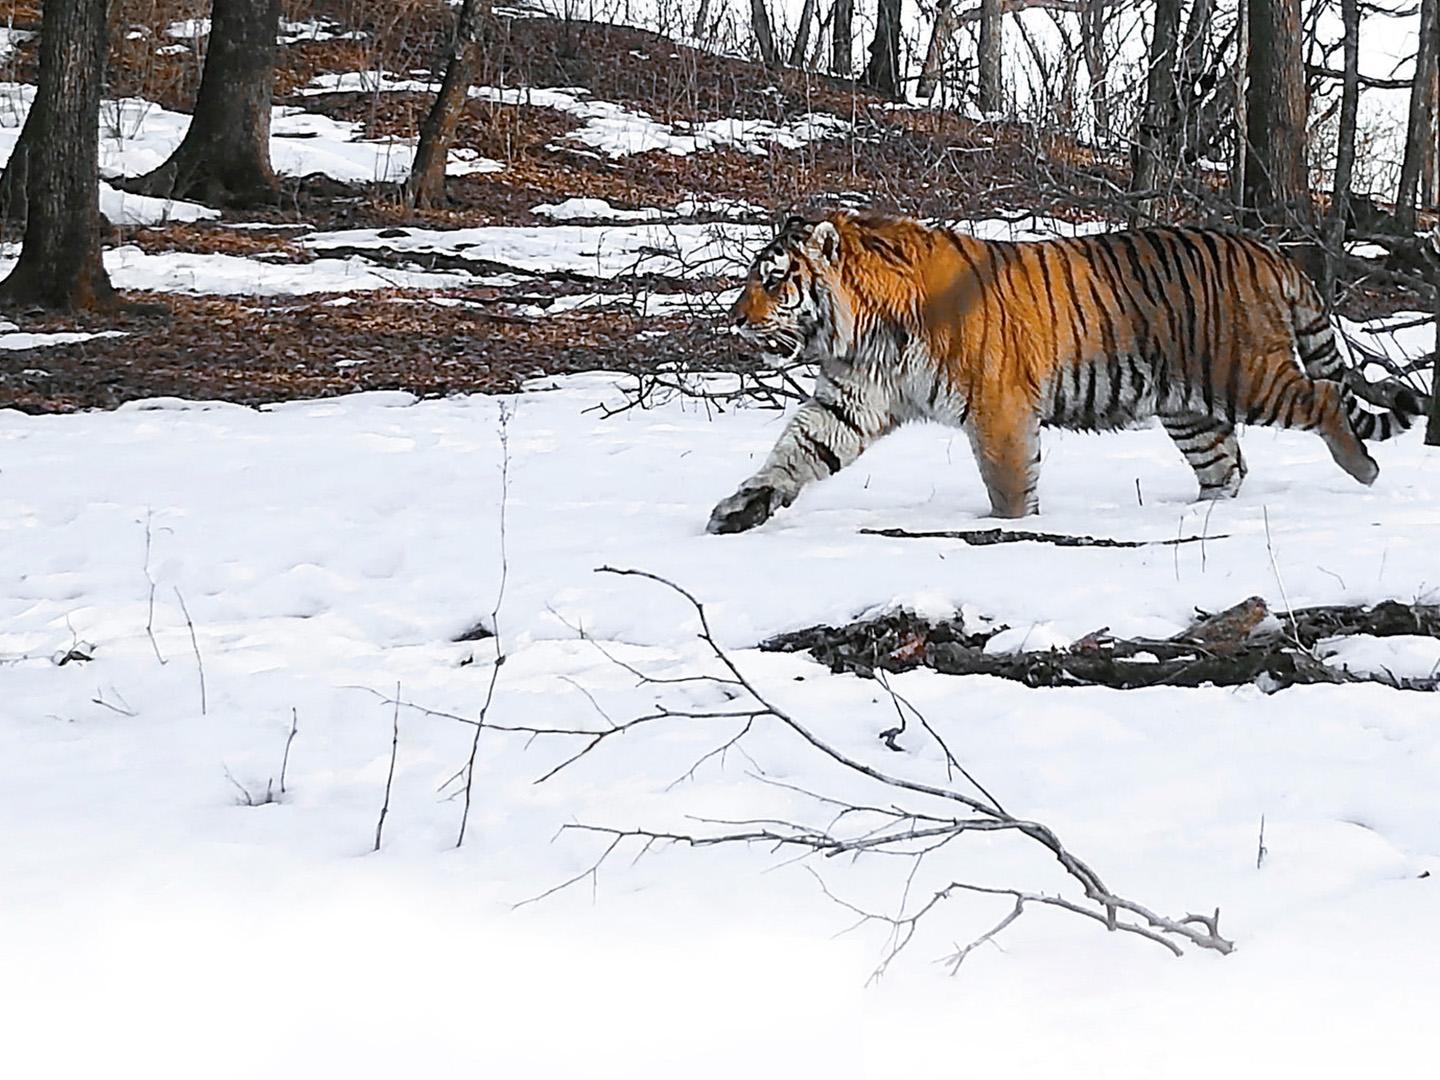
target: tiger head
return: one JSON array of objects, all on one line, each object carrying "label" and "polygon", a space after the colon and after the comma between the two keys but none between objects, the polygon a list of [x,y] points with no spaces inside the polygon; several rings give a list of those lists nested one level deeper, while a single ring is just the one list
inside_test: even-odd
[{"label": "tiger head", "polygon": [[767,355],[815,360],[840,350],[842,341],[848,340],[852,317],[841,277],[842,246],[840,232],[831,220],[815,222],[796,217],[789,219],[774,240],[762,250],[751,265],[740,294],[730,310],[731,325],[738,334],[759,345]]}]

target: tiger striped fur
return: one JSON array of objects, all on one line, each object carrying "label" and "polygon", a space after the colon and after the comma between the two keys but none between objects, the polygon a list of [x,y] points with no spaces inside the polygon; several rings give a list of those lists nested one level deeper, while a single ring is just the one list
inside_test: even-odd
[{"label": "tiger striped fur", "polygon": [[1385,414],[1365,410],[1342,380],[1348,373],[1316,289],[1296,265],[1260,242],[1238,234],[1190,228],[1161,228],[1044,242],[990,242],[916,220],[838,214],[816,222],[793,218],[755,260],[731,313],[734,328],[769,351],[818,363],[815,392],[786,426],[763,467],[712,512],[709,532],[751,529],[794,500],[803,486],[848,466],[876,439],[908,420],[928,419],[960,427],[968,433],[996,517],[1036,513],[1040,425],[1103,431],[1157,416],[1198,477],[1201,499],[1234,496],[1247,472],[1235,431],[1243,423],[1316,430],[1341,468],[1364,484],[1373,483],[1379,468],[1359,440],[1391,438],[1425,410],[1422,396],[1406,390]]}]

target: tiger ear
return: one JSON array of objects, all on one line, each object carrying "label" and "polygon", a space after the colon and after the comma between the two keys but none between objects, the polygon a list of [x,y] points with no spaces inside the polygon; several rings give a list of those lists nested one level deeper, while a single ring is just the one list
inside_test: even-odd
[{"label": "tiger ear", "polygon": [[838,263],[840,254],[840,237],[838,231],[833,223],[829,221],[822,221],[815,226],[810,238],[811,242],[824,260],[832,265]]}]

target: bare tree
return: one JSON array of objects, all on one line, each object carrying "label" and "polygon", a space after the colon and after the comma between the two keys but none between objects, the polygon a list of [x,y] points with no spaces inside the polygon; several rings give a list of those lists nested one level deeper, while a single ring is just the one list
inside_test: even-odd
[{"label": "bare tree", "polygon": [[162,197],[194,199],[211,205],[244,206],[276,201],[279,186],[270,162],[270,131],[280,0],[213,0],[209,44],[191,123],[180,145],[163,164],[148,174],[123,184],[129,190]]},{"label": "bare tree", "polygon": [[864,80],[867,85],[892,98],[902,97],[902,79],[900,65],[900,32],[902,0],[879,0],[877,11],[875,32],[870,48],[870,58],[865,71]]},{"label": "bare tree", "polygon": [[1002,0],[981,0],[980,11],[980,25],[977,60],[978,64],[977,83],[978,106],[982,112],[991,113],[1000,111],[1002,104],[1003,15]]},{"label": "bare tree", "polygon": [[404,186],[404,197],[410,207],[427,208],[443,205],[445,198],[445,172],[450,148],[471,87],[477,74],[480,60],[482,32],[491,14],[491,0],[464,0],[459,13],[444,77],[439,91],[421,126],[413,166]]},{"label": "bare tree", "polygon": [[27,114],[16,142],[0,177],[0,223],[17,222],[23,225],[27,214],[27,183],[30,148],[33,140],[33,121],[36,111],[33,107]]},{"label": "bare tree", "polygon": [[945,51],[958,24],[954,0],[939,0],[934,23],[921,74],[917,83],[916,93],[919,98],[928,99],[934,95],[944,74],[944,61]]},{"label": "bare tree", "polygon": [[1343,32],[1343,81],[1337,139],[1336,163],[1333,180],[1330,211],[1326,226],[1326,253],[1324,278],[1321,283],[1322,294],[1329,302],[1334,299],[1337,258],[1342,255],[1355,155],[1356,128],[1359,93],[1359,41],[1360,15],[1359,0],[1341,0]]},{"label": "bare tree", "polygon": [[1203,154],[1213,136],[1206,129],[1218,127],[1218,117],[1206,116],[1206,101],[1212,99],[1219,84],[1218,59],[1212,56],[1211,49],[1214,18],[1214,0],[1193,0],[1179,51],[1176,79],[1178,95],[1177,107],[1182,128],[1181,144],[1185,152],[1198,156]]},{"label": "bare tree", "polygon": [[1436,329],[1434,358],[1432,366],[1429,407],[1424,441],[1426,445],[1440,447],[1440,288],[1436,288],[1433,309]]},{"label": "bare tree", "polygon": [[1089,80],[1089,87],[1097,137],[1104,138],[1110,134],[1111,126],[1108,71],[1109,61],[1105,54],[1104,39],[1107,22],[1107,0],[1082,0],[1080,10],[1081,43]]},{"label": "bare tree", "polygon": [[780,58],[773,34],[769,13],[764,0],[750,0],[752,29],[762,62],[767,66],[776,67],[780,66]]},{"label": "bare tree", "polygon": [[1164,167],[1173,159],[1177,123],[1176,116],[1177,95],[1176,72],[1181,0],[1157,0],[1149,50],[1146,99],[1137,137],[1132,145],[1132,191],[1142,195],[1131,215],[1132,227],[1153,217],[1155,201],[1150,192],[1157,186]]},{"label": "bare tree", "polygon": [[106,308],[114,303],[114,293],[102,261],[98,199],[99,108],[107,41],[106,0],[47,0],[43,7],[38,85],[29,120],[25,186],[27,209],[23,246],[17,264],[0,286],[0,308],[33,305],[64,310]]},{"label": "bare tree", "polygon": [[1245,205],[1245,189],[1246,167],[1249,151],[1248,131],[1249,127],[1248,100],[1246,81],[1250,45],[1249,30],[1249,0],[1238,0],[1236,32],[1236,61],[1232,70],[1231,89],[1233,97],[1234,117],[1233,123],[1234,137],[1230,162],[1229,191],[1231,202],[1239,210]]},{"label": "bare tree", "polygon": [[1243,191],[1247,220],[1274,226],[1308,228],[1313,221],[1307,166],[1307,98],[1303,57],[1300,0],[1249,0],[1248,21],[1249,34],[1247,128],[1247,150]]},{"label": "bare tree", "polygon": [[1425,160],[1433,154],[1435,107],[1434,95],[1437,52],[1436,0],[1421,0],[1420,13],[1419,46],[1415,62],[1415,72],[1410,98],[1407,138],[1395,206],[1396,226],[1407,233],[1415,230],[1417,192]]},{"label": "bare tree", "polygon": [[798,26],[789,56],[789,65],[796,68],[804,66],[809,39],[811,25],[814,19],[816,4],[815,0],[804,0]]},{"label": "bare tree", "polygon": [[851,76],[853,69],[852,49],[853,35],[854,0],[835,0],[832,29],[831,70],[833,74],[847,78]]}]

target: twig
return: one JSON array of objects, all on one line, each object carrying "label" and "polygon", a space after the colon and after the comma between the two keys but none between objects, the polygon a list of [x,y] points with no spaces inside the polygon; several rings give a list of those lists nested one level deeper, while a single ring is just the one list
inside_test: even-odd
[{"label": "twig", "polygon": [[[608,835],[610,843],[590,868],[532,899],[540,899],[587,878],[593,882],[600,866],[627,840],[642,841],[641,855],[658,843],[703,846],[762,843],[772,848],[793,847],[818,855],[889,854],[917,859],[969,832],[1018,832],[1047,850],[1083,891],[1088,904],[1017,890],[952,882],[911,915],[861,915],[888,923],[893,931],[881,971],[912,939],[918,921],[956,889],[1013,896],[1016,900],[1057,906],[1100,922],[1110,930],[1133,934],[1157,942],[1179,956],[1178,938],[1200,947],[1228,954],[1234,945],[1218,933],[1218,915],[1169,918],[1110,890],[1092,867],[1068,850],[1054,832],[1043,823],[1011,816],[966,772],[961,772],[984,797],[891,774],[843,754],[762,694],[715,640],[703,604],[682,586],[647,571],[602,567],[598,572],[643,578],[659,583],[690,602],[700,624],[699,638],[726,674],[725,682],[742,690],[750,698],[755,717],[771,717],[835,764],[894,791],[932,798],[964,808],[962,816],[918,814],[897,805],[888,809],[843,805],[832,825],[822,829],[783,821],[716,823],[743,826],[738,831],[701,835],[636,828],[624,829],[576,823],[563,827]],[[703,713],[668,712],[662,705],[656,712],[595,735],[586,747],[546,775],[555,775],[607,738],[645,720],[688,715],[710,718],[736,715],[740,710]],[[832,831],[841,820],[870,824],[855,835],[842,835]],[[990,932],[992,937],[1013,921],[1013,917]],[[946,747],[947,759],[958,766]]]},{"label": "twig", "polygon": [[381,847],[384,824],[389,812],[392,787],[398,752],[398,725],[400,684],[396,683],[396,702],[392,718],[392,746],[383,803],[378,815],[373,851],[378,852]]},{"label": "twig", "polygon": [[188,629],[197,666],[202,717],[207,714],[207,700],[204,668],[195,628],[183,596],[177,586],[174,590],[180,605]]},{"label": "twig", "polygon": [[1282,577],[1279,571],[1273,547],[1268,517],[1268,506],[1262,506],[1262,513],[1267,553],[1282,599],[1285,604],[1290,621],[1293,639],[1298,647],[1302,647],[1298,627],[1293,610],[1288,599]]},{"label": "twig", "polygon": [[298,711],[292,707],[292,726],[285,744],[280,775],[280,792],[283,796],[287,791],[286,783],[289,757],[291,746],[298,731]]},{"label": "twig", "polygon": [[502,403],[498,413],[499,437],[502,452],[501,469],[501,488],[499,514],[500,579],[490,623],[495,654],[485,697],[474,726],[469,754],[464,766],[463,807],[455,847],[463,847],[472,801],[474,772],[480,738],[493,701],[500,672],[507,658],[503,648],[499,615],[504,598],[508,577],[507,520],[510,458],[508,440],[508,425],[512,414],[508,406]]},{"label": "twig", "polygon": [[155,593],[157,585],[150,571],[150,562],[152,547],[152,526],[153,510],[147,508],[145,524],[145,551],[143,569],[148,585],[146,632],[158,662],[162,665],[169,663],[161,653],[153,629]]}]

